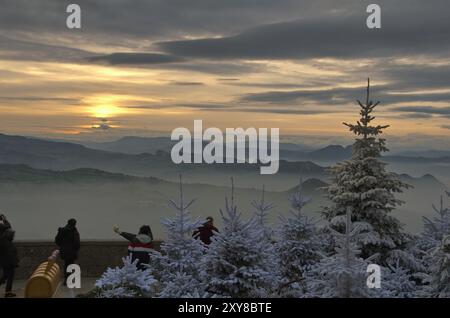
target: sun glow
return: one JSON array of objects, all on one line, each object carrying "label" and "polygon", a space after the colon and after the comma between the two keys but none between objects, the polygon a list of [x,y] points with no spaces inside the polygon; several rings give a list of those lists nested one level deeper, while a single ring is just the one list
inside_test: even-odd
[{"label": "sun glow", "polygon": [[120,107],[121,104],[126,98],[122,96],[110,95],[98,95],[89,97],[84,100],[87,105],[87,111],[93,116],[99,118],[108,118],[113,117],[119,114],[126,112],[126,110]]}]

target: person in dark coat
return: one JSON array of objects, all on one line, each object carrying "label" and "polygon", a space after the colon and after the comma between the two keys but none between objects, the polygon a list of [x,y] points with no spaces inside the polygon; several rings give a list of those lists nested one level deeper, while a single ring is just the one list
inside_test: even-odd
[{"label": "person in dark coat", "polygon": [[11,225],[3,214],[1,214],[0,217],[0,237],[7,229],[11,229]]},{"label": "person in dark coat", "polygon": [[8,228],[3,233],[0,238],[0,265],[3,270],[3,275],[0,280],[0,285],[6,282],[5,294],[5,298],[15,297],[17,295],[12,292],[13,280],[14,282],[15,269],[19,264],[19,260],[18,256],[17,249],[13,241],[14,241],[15,232],[12,229]]},{"label": "person in dark coat", "polygon": [[131,258],[133,262],[137,259],[137,267],[142,270],[147,268],[143,265],[149,263],[150,257],[149,253],[153,250],[153,235],[150,226],[146,225],[142,225],[137,235],[135,234],[120,231],[119,226],[114,226],[114,231],[126,239],[130,242],[128,246],[128,254]]},{"label": "person in dark coat", "polygon": [[210,216],[206,218],[207,222],[206,222],[193,233],[193,237],[196,239],[200,239],[205,245],[207,245],[211,244],[211,238],[214,234],[219,232],[217,228],[213,225],[214,219]]},{"label": "person in dark coat", "polygon": [[69,265],[74,264],[78,257],[78,253],[80,248],[80,236],[78,231],[76,227],[76,219],[70,219],[65,227],[60,227],[54,241],[59,248],[61,257],[64,261],[64,273],[65,279],[64,284],[66,284],[67,277],[70,275],[66,272]]}]

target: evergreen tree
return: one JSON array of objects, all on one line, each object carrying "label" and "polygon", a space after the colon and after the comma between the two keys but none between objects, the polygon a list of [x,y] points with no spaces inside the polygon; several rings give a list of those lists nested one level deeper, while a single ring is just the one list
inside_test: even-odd
[{"label": "evergreen tree", "polygon": [[162,221],[167,231],[167,238],[161,245],[161,253],[156,251],[152,253],[151,262],[151,266],[163,285],[160,297],[168,298],[177,297],[184,297],[190,294],[204,294],[204,286],[201,276],[202,267],[201,269],[202,260],[205,250],[204,244],[199,240],[193,239],[192,234],[203,222],[199,221],[191,221],[191,216],[188,209],[195,200],[185,203],[181,177],[180,175],[179,187],[180,197],[178,203],[173,200],[169,201],[170,205],[176,210],[176,214],[172,220],[168,218]]},{"label": "evergreen tree", "polygon": [[377,292],[379,297],[392,298],[413,298],[419,296],[420,286],[416,282],[413,275],[411,274],[410,270],[405,268],[399,264],[401,262],[397,262],[397,264],[386,267],[382,267],[381,275],[382,279],[382,284],[381,288]]},{"label": "evergreen tree", "polygon": [[360,250],[358,249],[357,238],[360,234],[362,224],[353,227],[351,219],[351,208],[349,208],[346,217],[346,229],[344,235],[330,228],[335,238],[337,244],[336,249],[336,254],[325,258],[307,275],[308,297],[340,298],[359,298],[368,297],[372,294],[365,283],[367,279],[366,274],[368,260],[364,260],[358,257]]},{"label": "evergreen tree", "polygon": [[137,268],[138,259],[132,262],[130,256],[123,258],[124,267],[108,268],[107,270],[95,284],[96,288],[94,289],[93,293],[96,298],[135,298],[152,297],[155,293],[158,283],[154,278],[149,270],[141,270]]},{"label": "evergreen tree", "polygon": [[261,239],[265,240],[266,244],[272,244],[273,232],[272,228],[268,224],[268,220],[270,212],[274,207],[273,204],[265,201],[265,186],[263,186],[261,199],[258,201],[254,200],[250,203],[254,209],[254,213],[256,225],[260,227],[261,232],[262,236]]},{"label": "evergreen tree", "polygon": [[[403,233],[400,221],[388,214],[403,202],[395,198],[395,193],[399,193],[408,186],[395,178],[393,174],[386,172],[384,163],[379,160],[382,153],[388,151],[384,139],[379,136],[388,125],[370,125],[375,118],[372,113],[379,102],[373,103],[369,98],[370,84],[368,80],[366,104],[359,102],[361,119],[355,124],[344,123],[357,137],[353,146],[352,156],[350,160],[339,164],[332,168],[333,182],[327,189],[327,197],[331,201],[331,205],[325,208],[323,213],[327,220],[331,220],[336,216],[345,215],[348,207],[352,208],[352,219],[357,222],[361,221],[370,224],[378,235],[378,239],[362,245],[362,256],[367,257],[375,253],[380,253],[384,257],[388,251],[401,247],[407,240],[407,236]],[[342,231],[343,227],[335,228]]]},{"label": "evergreen tree", "polygon": [[274,241],[273,232],[272,228],[268,225],[268,220],[270,212],[274,207],[273,204],[265,200],[265,187],[263,184],[262,193],[260,200],[253,200],[251,203],[254,209],[255,234],[260,236],[260,245],[258,246],[267,257],[266,258],[261,265],[264,270],[268,273],[267,280],[268,289],[275,290],[278,285],[278,272]]},{"label": "evergreen tree", "polygon": [[[424,248],[428,247],[431,248],[438,246],[446,236],[450,235],[450,207],[444,207],[443,195],[442,197],[441,195],[439,208],[433,204],[432,206],[437,215],[432,219],[426,218],[428,217],[423,217],[424,225],[424,229],[422,234],[422,238],[424,241]],[[450,192],[446,192],[447,196],[450,197]]]},{"label": "evergreen tree", "polygon": [[258,297],[265,296],[270,288],[268,281],[270,274],[266,269],[266,260],[269,256],[269,252],[264,250],[264,244],[261,240],[261,231],[254,218],[248,221],[243,221],[234,201],[234,186],[232,181],[232,190],[231,201],[225,198],[225,210],[220,210],[223,220],[223,230],[219,233],[213,236],[212,240],[205,258],[204,266],[208,292],[221,297],[231,297],[235,298],[246,297]]},{"label": "evergreen tree", "polygon": [[446,298],[450,298],[450,235],[443,238],[440,246],[438,246],[432,254],[431,277],[430,293],[431,297]]},{"label": "evergreen tree", "polygon": [[279,272],[280,278],[279,293],[284,296],[289,297],[300,297],[304,292],[304,288],[303,281],[305,277],[305,272],[309,270],[312,266],[320,260],[321,256],[322,243],[314,221],[306,216],[302,211],[303,207],[311,201],[304,196],[301,189],[302,181],[300,180],[298,192],[294,193],[290,198],[292,208],[288,217],[280,216],[280,224],[277,231],[277,241],[275,249],[277,255]]},{"label": "evergreen tree", "polygon": [[[441,197],[439,206],[432,205],[433,210],[436,212],[436,216],[432,218],[423,217],[424,225],[422,233],[408,247],[413,257],[421,263],[421,267],[418,271],[417,277],[422,280],[424,284],[430,283],[431,270],[435,264],[435,253],[441,247],[442,241],[444,238],[450,235],[450,207],[444,207],[444,200],[442,195]],[[448,197],[450,197],[450,193],[446,192]]]}]

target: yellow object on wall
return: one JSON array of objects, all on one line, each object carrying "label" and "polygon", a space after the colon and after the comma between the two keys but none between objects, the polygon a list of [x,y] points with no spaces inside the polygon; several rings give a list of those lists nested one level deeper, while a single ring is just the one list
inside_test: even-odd
[{"label": "yellow object on wall", "polygon": [[55,294],[59,285],[60,281],[60,268],[54,259],[50,259],[50,260],[41,264],[34,272],[28,281],[25,290],[25,298],[52,298]]}]

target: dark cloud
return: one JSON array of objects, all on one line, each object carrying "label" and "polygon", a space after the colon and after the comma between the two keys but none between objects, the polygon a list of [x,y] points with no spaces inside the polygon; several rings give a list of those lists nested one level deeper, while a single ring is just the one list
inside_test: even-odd
[{"label": "dark cloud", "polygon": [[53,45],[28,41],[20,40],[4,36],[0,34],[0,54],[1,59],[10,60],[20,60],[43,61],[60,62],[81,60],[93,54],[93,53],[83,50],[77,48],[73,48],[60,45]]},{"label": "dark cloud", "polygon": [[[271,91],[247,94],[241,97],[241,101],[250,102],[277,103],[309,102],[332,105],[341,105],[351,103],[358,99],[362,99],[365,93],[366,86],[351,88],[339,88],[323,89],[319,90],[315,89],[307,89],[284,91]],[[375,100],[380,101],[384,104],[389,104],[405,102],[423,102],[450,101],[450,93],[425,93],[417,94],[412,91],[409,93],[396,93],[395,90],[398,87],[395,83],[390,85],[379,85],[371,86],[371,97]]]},{"label": "dark cloud", "polygon": [[253,82],[244,82],[228,81],[230,82],[225,81],[225,84],[233,86],[243,87],[247,87],[268,88],[276,89],[291,88],[309,88],[314,87],[317,83],[298,84],[290,83],[275,83]]},{"label": "dark cloud", "polygon": [[266,70],[266,66],[261,63],[230,62],[220,62],[222,63],[195,60],[191,60],[183,63],[177,63],[165,64],[161,67],[168,70],[176,70],[197,72],[201,73],[217,75],[225,75],[223,76],[231,75],[231,76],[262,72]]},{"label": "dark cloud", "polygon": [[442,125],[441,128],[448,129],[450,129],[450,125]]},{"label": "dark cloud", "polygon": [[0,100],[9,101],[43,101],[58,102],[62,102],[66,104],[76,104],[80,103],[80,99],[70,98],[66,98],[48,97],[28,96],[0,96]]},{"label": "dark cloud", "polygon": [[158,42],[158,47],[172,54],[191,57],[213,59],[309,59],[322,57],[345,58],[362,58],[429,54],[438,56],[446,54],[450,48],[450,42],[446,40],[450,37],[450,14],[442,1],[437,1],[434,5],[435,15],[430,15],[427,9],[420,11],[415,7],[404,7],[404,11],[394,10],[390,11],[386,9],[389,5],[383,4],[382,28],[378,30],[369,30],[365,25],[366,16],[363,11],[344,12],[340,11],[330,14],[323,13],[321,17],[303,18],[296,21],[270,24],[258,26],[233,36],[176,41]]},{"label": "dark cloud", "polygon": [[398,106],[400,107],[396,107],[390,108],[390,110],[399,112],[403,112],[412,114],[430,116],[434,115],[444,117],[450,118],[450,107],[445,107],[425,106]]},{"label": "dark cloud", "polygon": [[433,118],[433,116],[432,114],[424,113],[403,113],[405,114],[401,114],[398,118],[403,119],[428,119]]},{"label": "dark cloud", "polygon": [[175,106],[181,107],[192,108],[200,110],[212,110],[217,109],[221,110],[225,109],[229,109],[233,106],[231,105],[215,103],[180,103],[182,104],[178,104]]},{"label": "dark cloud", "polygon": [[285,108],[239,108],[238,111],[243,112],[267,113],[278,114],[283,114],[304,115],[315,115],[329,113],[334,113],[338,112],[336,110],[318,109],[305,109]]},{"label": "dark cloud", "polygon": [[380,61],[377,66],[378,70],[377,69],[378,74],[395,84],[393,88],[399,91],[411,91],[414,89],[433,89],[446,88],[450,86],[450,64],[432,65],[427,65],[426,62],[420,62],[412,64],[400,65],[399,64],[387,61]]},{"label": "dark cloud", "polygon": [[155,53],[113,53],[108,55],[92,56],[86,58],[81,62],[94,63],[105,63],[116,66],[135,67],[140,67],[158,69],[184,71],[189,71],[208,74],[221,75],[236,75],[261,72],[265,70],[264,64],[260,63],[248,63],[226,62],[216,63],[205,61],[193,60],[189,60],[185,58],[181,58],[171,55]]},{"label": "dark cloud", "polygon": [[[77,0],[76,3],[80,5],[82,14],[82,32],[87,32],[101,42],[110,41],[123,41],[125,34],[127,39],[134,37],[144,37],[148,39],[154,39],[170,37],[180,37],[184,35],[209,35],[236,32],[264,21],[271,22],[293,19],[303,14],[313,14],[325,6],[329,8],[337,8],[341,5],[336,5],[333,0],[320,0],[313,4],[304,1],[292,0],[230,0],[222,1],[200,0],[110,0],[106,2],[99,0]],[[66,6],[72,2],[56,0],[41,0],[37,1],[21,0],[2,0],[0,14],[0,29],[11,31],[56,32],[70,36],[73,31],[67,29],[65,25],[66,13]],[[350,4],[352,0],[341,0],[341,4]]]},{"label": "dark cloud", "polygon": [[[271,91],[259,93],[254,93],[248,94],[242,97],[241,100],[247,102],[283,103],[300,102],[318,102],[316,103],[326,102],[329,104],[340,104],[347,103],[351,100],[355,100],[356,96],[361,96],[364,92],[364,87],[360,87],[358,88],[338,88],[319,90],[316,89],[310,90],[275,91]],[[373,87],[372,91],[380,89],[377,87]]]},{"label": "dark cloud", "polygon": [[183,59],[177,57],[165,54],[153,53],[121,53],[119,52],[106,55],[93,56],[86,58],[87,61],[92,62],[102,62],[107,63],[113,65],[132,65],[155,64],[160,64],[178,62]]}]

